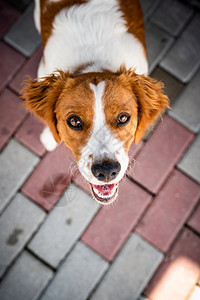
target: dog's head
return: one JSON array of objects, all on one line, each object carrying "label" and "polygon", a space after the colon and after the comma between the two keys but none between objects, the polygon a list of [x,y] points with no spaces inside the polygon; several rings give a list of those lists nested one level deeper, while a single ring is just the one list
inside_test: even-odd
[{"label": "dog's head", "polygon": [[39,81],[35,80],[29,80],[23,90],[23,96],[25,99],[25,104],[28,109],[46,122],[58,144],[62,139],[68,148],[69,147],[77,161],[78,166],[81,173],[90,184],[93,196],[98,201],[103,204],[111,203],[116,197],[118,192],[118,184],[125,174],[128,164],[128,150],[133,140],[137,144],[144,134],[149,125],[153,123],[168,105],[168,99],[162,92],[162,84],[150,78],[143,75],[137,75],[132,71],[126,71],[122,69],[116,73],[107,72],[82,74],[75,76],[60,71],[55,75],[51,75]]}]

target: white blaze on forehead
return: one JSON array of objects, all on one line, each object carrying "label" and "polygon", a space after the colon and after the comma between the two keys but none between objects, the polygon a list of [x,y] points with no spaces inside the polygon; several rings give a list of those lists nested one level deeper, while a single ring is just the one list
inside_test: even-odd
[{"label": "white blaze on forehead", "polygon": [[[90,138],[86,146],[83,148],[81,156],[79,163],[78,161],[79,168],[83,176],[90,182],[94,184],[99,184],[100,182],[95,178],[91,172],[91,166],[92,162],[90,156],[92,155],[94,161],[102,161],[105,157],[113,160],[117,160],[121,166],[121,170],[117,177],[109,183],[117,183],[123,176],[126,169],[128,165],[128,157],[125,152],[122,142],[115,138],[111,131],[106,124],[104,108],[103,101],[103,97],[105,86],[105,82],[103,81],[98,84],[99,85],[90,84],[90,88],[93,90],[95,98],[94,113],[93,126]],[[90,167],[88,167],[88,162],[90,163]]]},{"label": "white blaze on forehead", "polygon": [[[107,149],[103,149],[105,145],[104,139],[106,138],[108,134],[107,129],[105,126],[105,115],[104,113],[102,100],[105,84],[104,80],[97,85],[91,84],[90,83],[90,87],[93,91],[95,96],[95,112],[94,117],[92,134],[90,143],[92,143],[94,147],[98,147],[98,150],[102,152],[102,151]],[[99,155],[100,153],[96,154]]]}]

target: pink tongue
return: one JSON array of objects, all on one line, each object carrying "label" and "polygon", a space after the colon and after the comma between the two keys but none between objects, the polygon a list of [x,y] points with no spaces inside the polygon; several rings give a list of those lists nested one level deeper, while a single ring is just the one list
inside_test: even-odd
[{"label": "pink tongue", "polygon": [[93,185],[99,192],[105,196],[109,195],[114,187],[116,185],[114,184],[107,184],[103,185]]}]

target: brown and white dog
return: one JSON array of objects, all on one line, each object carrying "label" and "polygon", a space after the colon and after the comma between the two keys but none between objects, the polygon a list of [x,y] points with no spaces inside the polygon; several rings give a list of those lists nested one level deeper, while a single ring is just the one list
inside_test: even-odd
[{"label": "brown and white dog", "polygon": [[[136,144],[140,141],[149,125],[153,123],[168,105],[168,100],[162,91],[162,84],[147,76],[147,61],[145,43],[144,26],[142,12],[138,0],[35,0],[35,24],[42,37],[44,54],[39,67],[37,80],[29,80],[23,91],[26,107],[45,122],[48,126],[40,137],[47,149],[53,150],[56,144],[62,140],[71,150],[76,159],[80,172],[90,184],[93,196],[100,204],[108,204],[115,200],[118,193],[118,184],[125,174],[129,162],[128,151],[133,140]],[[56,142],[52,139],[52,134]]]}]

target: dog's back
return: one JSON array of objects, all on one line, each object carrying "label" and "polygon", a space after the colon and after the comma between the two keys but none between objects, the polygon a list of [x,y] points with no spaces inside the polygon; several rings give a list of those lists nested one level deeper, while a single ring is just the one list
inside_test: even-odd
[{"label": "dog's back", "polygon": [[[57,1],[44,1],[40,4],[38,0],[36,0],[35,20],[37,28],[41,31],[44,49],[44,59],[41,64],[38,72],[39,77],[52,73],[57,69],[74,73],[80,69],[84,72],[108,70],[114,72],[118,70],[122,64],[128,69],[133,67],[138,74],[147,74],[147,64],[144,37],[144,31],[142,14],[138,0],[129,0],[123,1],[111,0],[69,1],[71,0]],[[41,15],[41,24],[40,21],[40,13]]]}]

